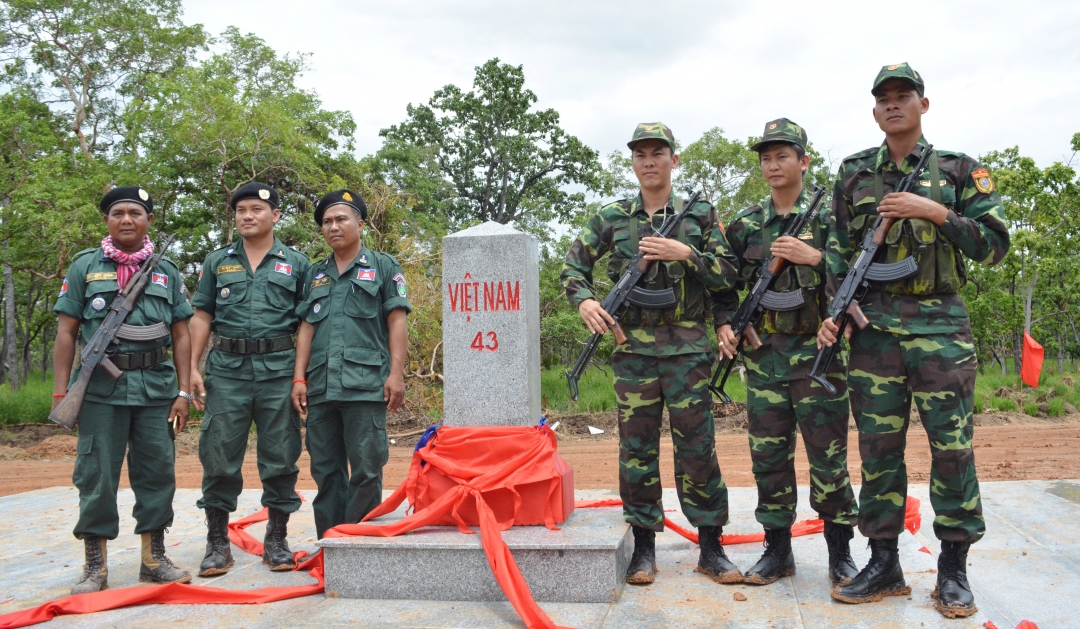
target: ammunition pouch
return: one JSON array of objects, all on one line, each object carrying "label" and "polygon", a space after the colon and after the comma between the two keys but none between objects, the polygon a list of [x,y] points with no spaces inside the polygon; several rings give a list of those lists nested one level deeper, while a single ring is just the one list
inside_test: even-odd
[{"label": "ammunition pouch", "polygon": [[[966,284],[966,271],[962,255],[933,222],[919,218],[895,221],[886,236],[883,246],[884,251],[883,267],[879,264],[868,273],[867,278],[878,283],[882,291],[897,295],[924,296],[943,293],[947,294],[956,293]],[[876,219],[876,215],[861,214],[852,220],[850,227],[855,242],[861,242]],[[897,272],[890,275],[887,266],[899,263],[908,264],[909,274],[902,279],[895,279],[901,270],[900,265],[892,268]],[[912,262],[918,268],[911,272],[910,266]]]}]

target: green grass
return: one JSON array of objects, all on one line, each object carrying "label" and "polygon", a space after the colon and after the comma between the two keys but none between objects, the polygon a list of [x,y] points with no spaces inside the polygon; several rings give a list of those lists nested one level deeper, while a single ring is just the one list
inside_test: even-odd
[{"label": "green grass", "polygon": [[[548,410],[564,413],[590,413],[616,410],[616,400],[614,392],[612,374],[609,366],[602,371],[594,366],[587,369],[579,382],[579,400],[575,403],[570,399],[568,386],[564,372],[566,367],[557,366],[543,370],[541,380],[543,407]],[[746,386],[739,380],[737,374],[733,374],[729,379],[726,388],[727,393],[737,402],[746,402]]]},{"label": "green grass", "polygon": [[1050,417],[1058,417],[1064,414],[1064,408],[1065,400],[1061,397],[1054,397],[1048,401],[1048,413]]},{"label": "green grass", "polygon": [[52,401],[51,395],[53,388],[51,373],[47,375],[46,381],[42,382],[40,373],[34,373],[29,376],[28,382],[17,391],[12,393],[9,383],[0,384],[0,425],[24,423],[47,423]]}]

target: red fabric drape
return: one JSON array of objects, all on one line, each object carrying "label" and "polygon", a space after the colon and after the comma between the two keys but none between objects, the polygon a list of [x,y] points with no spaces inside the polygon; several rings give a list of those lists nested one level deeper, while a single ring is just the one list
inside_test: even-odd
[{"label": "red fabric drape", "polygon": [[1023,382],[1033,387],[1038,387],[1041,374],[1042,365],[1044,360],[1044,348],[1025,330],[1023,341],[1022,354],[1021,375]]}]

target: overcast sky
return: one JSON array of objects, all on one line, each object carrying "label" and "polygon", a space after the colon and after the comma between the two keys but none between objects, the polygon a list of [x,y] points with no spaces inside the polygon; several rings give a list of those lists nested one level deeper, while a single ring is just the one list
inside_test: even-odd
[{"label": "overcast sky", "polygon": [[1070,137],[1080,130],[1080,3],[1075,0],[952,2],[640,2],[469,1],[185,0],[185,21],[202,23],[215,35],[231,24],[264,38],[275,50],[311,53],[311,69],[301,83],[317,92],[327,108],[349,110],[358,124],[356,146],[362,156],[380,148],[379,129],[404,120],[406,104],[426,102],[437,88],[452,83],[469,90],[476,66],[493,57],[524,67],[526,86],[538,94],[540,107],[552,107],[561,113],[563,128],[603,154],[623,148],[637,122],[661,120],[670,125],[684,145],[716,125],[735,139],[761,133],[766,121],[785,116],[804,126],[817,149],[835,160],[883,140],[871,116],[870,83],[882,65],[906,61],[924,76],[932,108],[923,120],[927,138],[940,148],[978,154],[1015,145],[1043,165],[1068,158]]}]

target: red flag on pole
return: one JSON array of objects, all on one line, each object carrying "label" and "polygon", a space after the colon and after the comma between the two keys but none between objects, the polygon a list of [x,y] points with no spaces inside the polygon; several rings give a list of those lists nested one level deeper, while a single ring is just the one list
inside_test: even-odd
[{"label": "red flag on pole", "polygon": [[1023,382],[1033,387],[1038,387],[1041,370],[1044,358],[1044,349],[1025,329],[1022,352],[1022,359],[1021,374]]}]

